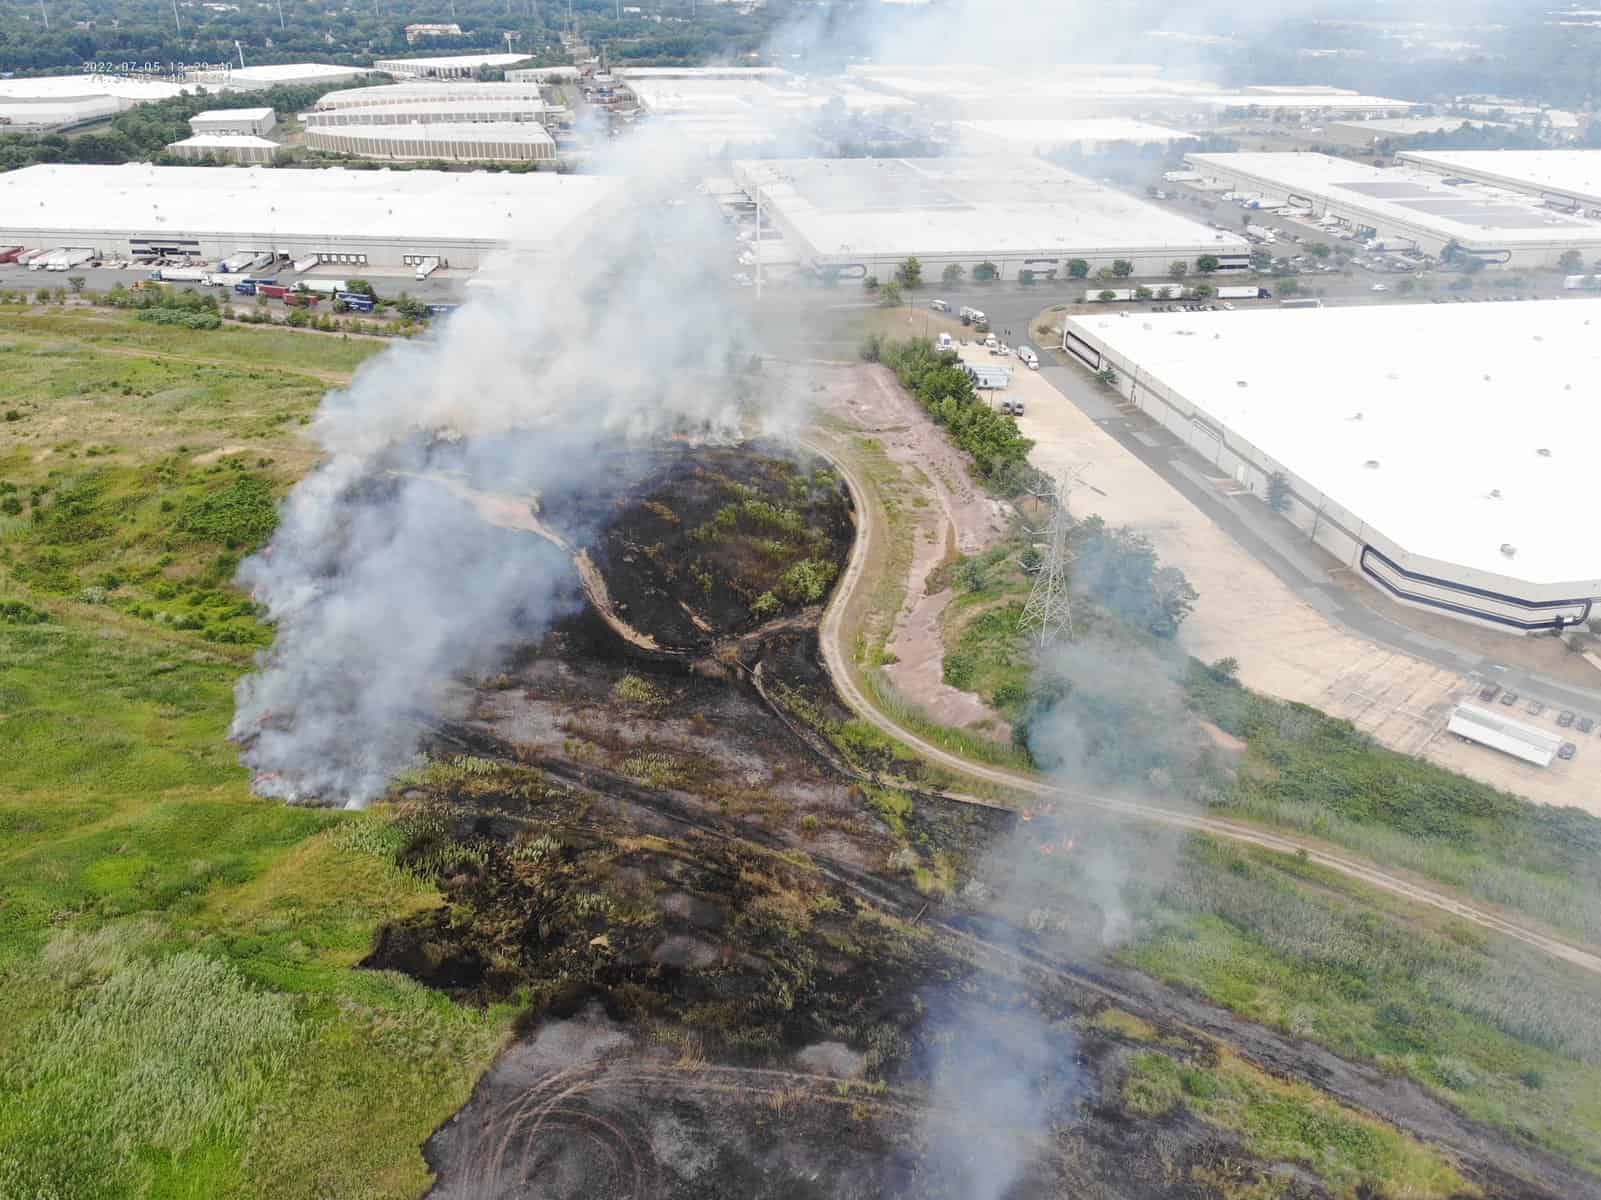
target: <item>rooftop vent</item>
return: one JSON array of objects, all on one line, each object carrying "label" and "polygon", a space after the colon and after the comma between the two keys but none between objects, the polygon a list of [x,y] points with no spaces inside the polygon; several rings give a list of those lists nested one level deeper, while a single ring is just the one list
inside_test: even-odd
[{"label": "rooftop vent", "polygon": [[1248,382],[1244,380],[1236,380],[1236,386],[1242,388],[1248,387]]},{"label": "rooftop vent", "polygon": [[1552,457],[1552,451],[1548,448],[1538,448],[1536,451],[1537,455],[1547,458]]},{"label": "rooftop vent", "polygon": [[1367,460],[1364,464],[1365,469],[1378,469],[1381,463],[1377,460]]},{"label": "rooftop vent", "polygon": [[1353,421],[1359,421],[1363,420],[1363,412],[1359,411],[1352,415],[1349,419]]},{"label": "rooftop vent", "polygon": [[1502,498],[1502,494],[1499,488],[1493,489],[1487,494],[1487,498],[1497,500]]},{"label": "rooftop vent", "polygon": [[1509,543],[1505,543],[1500,546],[1500,552],[1505,556],[1510,558],[1515,557],[1517,551],[1515,546]]}]

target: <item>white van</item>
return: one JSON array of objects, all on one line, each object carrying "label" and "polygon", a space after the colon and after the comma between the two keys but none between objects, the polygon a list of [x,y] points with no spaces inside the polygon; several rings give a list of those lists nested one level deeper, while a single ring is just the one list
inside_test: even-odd
[{"label": "white van", "polygon": [[1018,348],[1017,355],[1022,362],[1029,368],[1033,370],[1039,370],[1039,357],[1034,349],[1026,345]]},{"label": "white van", "polygon": [[949,333],[942,332],[938,335],[937,344],[937,349],[941,351],[950,351],[955,350],[955,344],[953,339]]}]

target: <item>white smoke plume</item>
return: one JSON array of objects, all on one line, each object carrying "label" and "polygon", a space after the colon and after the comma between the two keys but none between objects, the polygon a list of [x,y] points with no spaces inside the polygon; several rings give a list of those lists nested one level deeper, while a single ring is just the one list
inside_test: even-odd
[{"label": "white smoke plume", "polygon": [[291,493],[270,546],[242,565],[239,577],[276,623],[276,642],[239,686],[233,731],[263,793],[359,806],[376,797],[419,745],[419,717],[452,715],[451,679],[491,669],[514,646],[535,636],[576,603],[575,577],[562,551],[539,535],[486,523],[474,503],[499,505],[503,526],[536,508],[575,545],[589,532],[577,516],[627,483],[628,450],[667,433],[728,437],[740,427],[740,378],[752,354],[741,307],[728,302],[734,239],[712,212],[693,203],[692,165],[646,134],[629,143],[629,159],[608,164],[628,177],[623,193],[564,246],[536,258],[507,260],[515,283],[489,300],[474,300],[448,319],[434,339],[395,346],[365,365],[350,387],[327,397],[310,430],[327,459]]}]

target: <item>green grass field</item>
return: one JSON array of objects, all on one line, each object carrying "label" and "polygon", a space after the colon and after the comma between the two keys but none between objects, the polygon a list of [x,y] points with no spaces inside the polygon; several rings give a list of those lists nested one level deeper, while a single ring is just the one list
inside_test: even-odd
[{"label": "green grass field", "polygon": [[391,865],[376,817],[289,808],[253,797],[226,733],[234,685],[266,633],[247,600],[227,585],[235,563],[271,531],[275,499],[315,458],[297,435],[328,384],[347,375],[377,344],[269,332],[157,330],[121,316],[70,312],[0,318],[0,425],[0,979],[0,1197],[416,1197],[428,1184],[419,1144],[461,1103],[500,1043],[513,1013],[463,1009],[397,975],[354,971],[380,922],[436,902],[431,889]]}]

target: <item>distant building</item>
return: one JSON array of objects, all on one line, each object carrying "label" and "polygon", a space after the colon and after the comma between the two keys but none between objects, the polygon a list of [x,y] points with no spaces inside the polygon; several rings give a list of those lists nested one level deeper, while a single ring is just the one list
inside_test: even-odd
[{"label": "distant building", "polygon": [[320,63],[290,63],[238,68],[233,67],[190,71],[185,76],[187,83],[217,90],[259,90],[281,85],[320,85],[356,80],[371,73],[371,69]]},{"label": "distant building", "polygon": [[401,124],[351,124],[307,128],[304,141],[308,149],[378,159],[460,162],[550,162],[556,158],[556,145],[550,134],[536,122],[505,122],[501,121],[441,122]]},{"label": "distant building", "polygon": [[1063,348],[1092,371],[1115,370],[1120,392],[1203,458],[1212,474],[1265,498],[1275,477],[1287,486],[1282,515],[1363,581],[1401,604],[1513,633],[1583,627],[1601,600],[1601,550],[1588,524],[1595,472],[1590,448],[1601,435],[1601,410],[1585,401],[1594,374],[1595,329],[1601,326],[1601,299],[1504,304],[1344,306],[1323,308],[1065,317]]},{"label": "distant building", "polygon": [[219,161],[246,164],[269,164],[281,147],[278,143],[249,134],[220,134],[204,133],[167,145],[168,152],[182,158],[198,160],[213,159]]},{"label": "distant building", "polygon": [[275,112],[271,107],[209,110],[191,117],[189,123],[194,135],[247,135],[261,138],[275,126]]},{"label": "distant building", "polygon": [[502,68],[525,61],[528,55],[483,52],[473,54],[439,57],[423,57],[375,60],[373,69],[398,77],[424,79],[470,78],[476,76],[481,68]]},{"label": "distant building", "polygon": [[420,23],[407,25],[404,30],[407,43],[412,45],[423,39],[437,37],[462,37],[462,30],[458,23]]},{"label": "distant building", "polygon": [[289,171],[246,166],[206,170],[133,164],[107,166],[44,164],[0,174],[0,244],[92,248],[99,257],[183,256],[214,261],[240,252],[271,252],[351,266],[400,267],[431,256],[456,269],[473,269],[503,249],[538,251],[571,241],[580,222],[604,219],[602,213],[623,200],[624,180],[605,177],[535,173],[348,170]]}]

